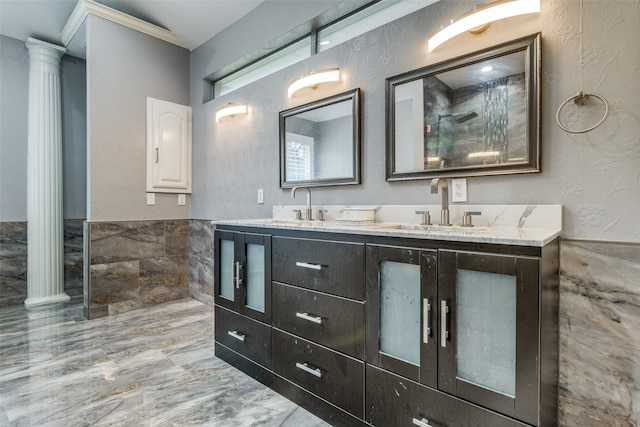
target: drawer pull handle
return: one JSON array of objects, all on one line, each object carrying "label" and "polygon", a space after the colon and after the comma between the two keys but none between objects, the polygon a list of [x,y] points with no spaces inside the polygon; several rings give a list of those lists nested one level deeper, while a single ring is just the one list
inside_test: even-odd
[{"label": "drawer pull handle", "polygon": [[441,347],[446,348],[447,342],[448,337],[449,339],[449,332],[447,329],[447,322],[449,310],[446,300],[441,300]]},{"label": "drawer pull handle", "polygon": [[314,369],[310,367],[307,363],[302,364],[297,362],[296,365],[297,368],[306,372],[319,378],[321,378],[322,374],[320,368],[316,368]]},{"label": "drawer pull handle", "polygon": [[318,264],[314,264],[305,262],[296,262],[296,266],[309,269],[317,270],[321,270],[322,266],[323,265]]},{"label": "drawer pull handle", "polygon": [[430,321],[431,313],[430,315],[431,310],[431,306],[428,298],[424,298],[423,301],[423,341],[426,345],[429,341],[429,337],[431,334],[431,328]]},{"label": "drawer pull handle", "polygon": [[245,340],[246,335],[239,333],[236,331],[228,331],[228,335],[240,341],[244,342]]},{"label": "drawer pull handle", "polygon": [[322,324],[322,318],[319,316],[312,316],[305,312],[296,312],[296,317],[312,322],[318,324]]},{"label": "drawer pull handle", "polygon": [[429,421],[425,418],[423,418],[419,420],[415,418],[413,418],[413,424],[420,427],[432,427],[429,423]]}]

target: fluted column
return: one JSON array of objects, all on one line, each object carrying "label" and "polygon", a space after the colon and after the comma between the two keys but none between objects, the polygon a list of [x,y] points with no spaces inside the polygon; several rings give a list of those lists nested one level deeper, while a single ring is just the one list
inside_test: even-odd
[{"label": "fluted column", "polygon": [[62,150],[60,74],[60,61],[67,49],[31,38],[26,41],[30,57],[28,121],[28,171],[27,200],[28,234],[27,257],[27,298],[24,305],[28,308],[69,301],[69,297],[64,293],[64,243],[63,239]]}]

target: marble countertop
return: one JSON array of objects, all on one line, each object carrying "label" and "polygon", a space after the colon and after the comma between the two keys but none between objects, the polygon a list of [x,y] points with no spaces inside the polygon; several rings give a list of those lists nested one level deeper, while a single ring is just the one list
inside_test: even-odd
[{"label": "marble countertop", "polygon": [[558,228],[539,228],[488,226],[477,226],[473,227],[451,226],[446,227],[437,225],[425,226],[416,224],[384,222],[365,225],[346,225],[333,220],[319,221],[289,220],[285,219],[271,218],[267,219],[254,219],[214,221],[214,224],[237,226],[322,232],[368,235],[453,241],[542,247],[559,236],[562,231]]}]

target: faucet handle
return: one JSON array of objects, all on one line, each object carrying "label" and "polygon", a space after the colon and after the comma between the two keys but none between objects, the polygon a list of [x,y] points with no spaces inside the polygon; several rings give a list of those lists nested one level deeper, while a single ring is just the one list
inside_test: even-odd
[{"label": "faucet handle", "polygon": [[317,215],[317,221],[324,221],[324,213],[327,213],[327,210],[319,209]]},{"label": "faucet handle", "polygon": [[428,225],[426,226],[432,225],[431,222],[430,214],[428,210],[424,210],[426,211],[415,211],[415,214],[422,215],[421,224],[419,225]]},{"label": "faucet handle", "polygon": [[291,211],[295,213],[295,219],[298,220],[302,220],[302,213],[300,209],[294,209]]},{"label": "faucet handle", "polygon": [[481,215],[481,212],[477,211],[465,211],[463,215],[463,220],[461,226],[466,227],[473,227],[472,220],[472,215],[476,215],[477,216]]}]

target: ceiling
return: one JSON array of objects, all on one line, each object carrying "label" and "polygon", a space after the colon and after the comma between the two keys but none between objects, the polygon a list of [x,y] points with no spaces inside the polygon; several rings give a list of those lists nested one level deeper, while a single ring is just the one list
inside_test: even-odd
[{"label": "ceiling", "polygon": [[[96,0],[97,2],[125,13],[170,30],[183,41],[189,50],[196,48],[226,28],[266,0]],[[78,0],[0,0],[0,34],[20,40],[32,37],[61,45],[60,32],[71,14]]]}]

